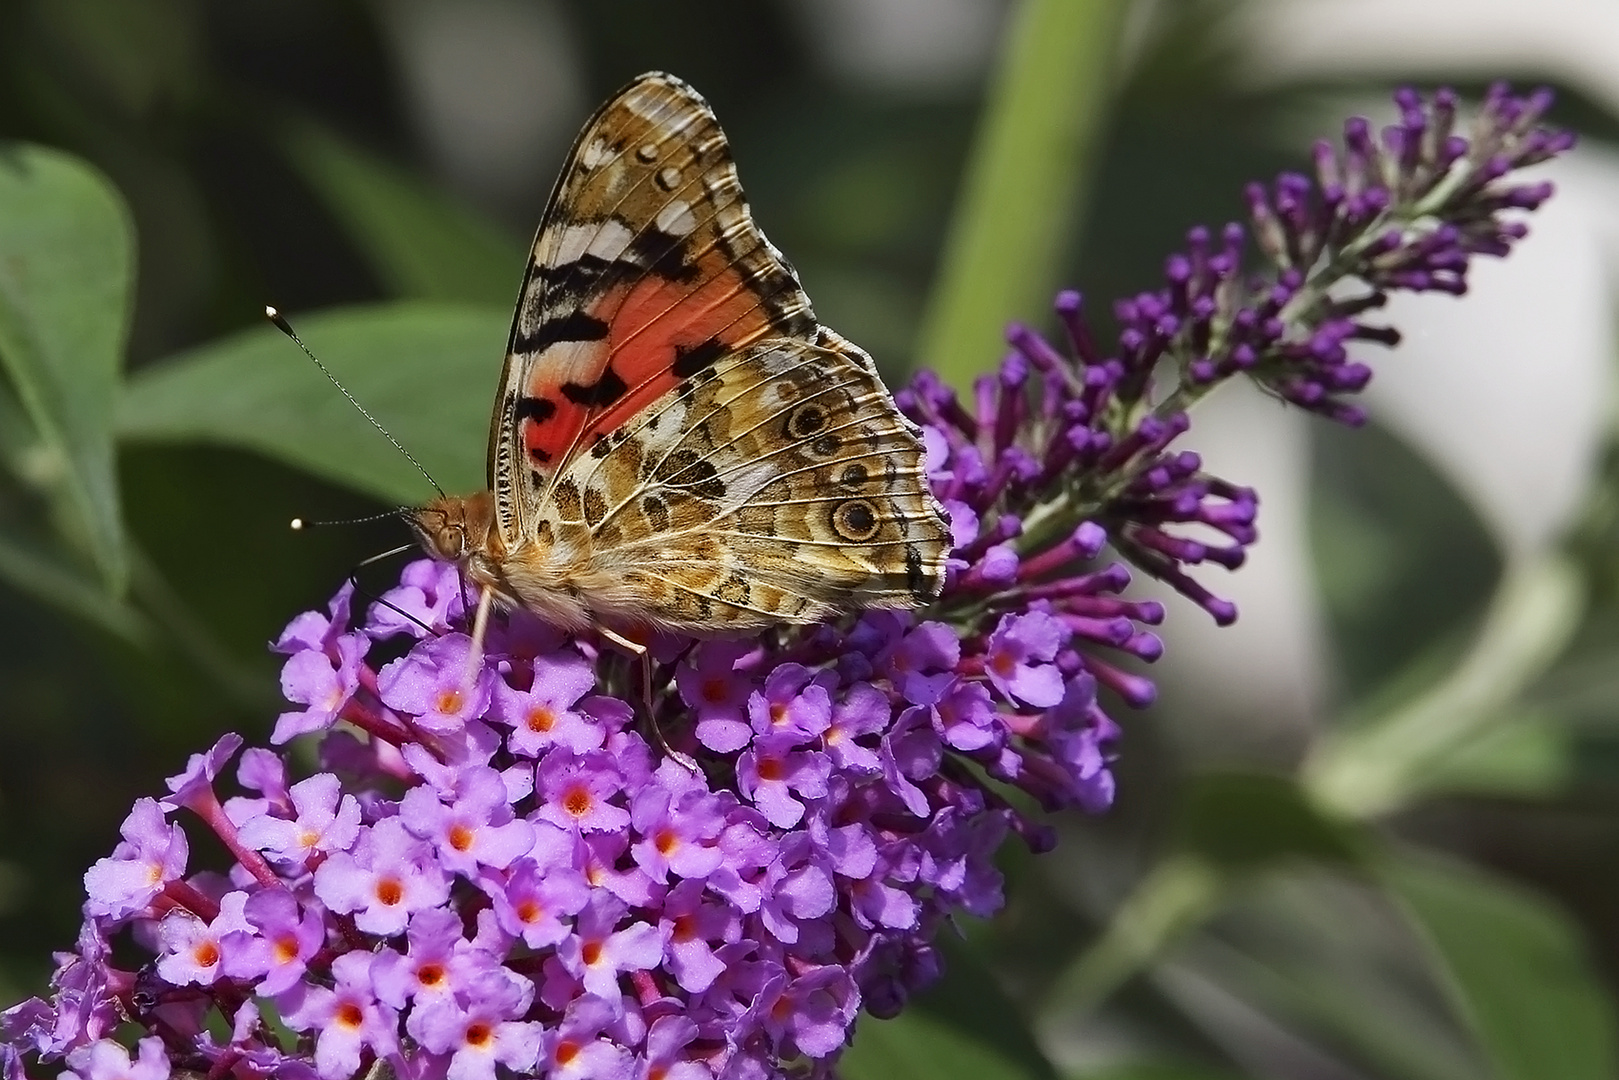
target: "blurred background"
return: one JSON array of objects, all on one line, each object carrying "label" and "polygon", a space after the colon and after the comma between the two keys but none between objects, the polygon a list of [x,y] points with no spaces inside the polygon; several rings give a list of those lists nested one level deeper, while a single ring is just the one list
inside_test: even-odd
[{"label": "blurred background", "polygon": [[[1619,8],[1609,0],[1071,0],[1084,40],[1048,36],[1038,61],[1018,23],[1046,4],[988,0],[3,0],[0,4],[0,138],[56,147],[94,164],[127,203],[137,243],[115,460],[129,587],[111,597],[52,495],[56,467],[6,389],[0,408],[0,1002],[36,992],[77,929],[83,869],[110,849],[128,806],[227,729],[262,744],[278,711],[277,662],[264,647],[298,611],[321,605],[357,560],[406,539],[397,521],[291,534],[288,519],[362,516],[414,496],[409,468],[370,478],[327,466],[334,439],[381,443],[260,316],[272,302],[448,487],[477,482],[499,353],[529,238],[573,132],[598,101],[643,69],[672,70],[707,95],[730,135],[757,220],[797,266],[821,318],[870,350],[893,381],[953,349],[945,252],[988,102],[1029,71],[1048,71],[1073,153],[1045,215],[1033,281],[995,317],[1045,324],[1052,290],[1080,287],[1103,317],[1112,298],[1149,287],[1189,226],[1241,217],[1243,183],[1307,165],[1310,142],[1356,112],[1385,117],[1394,85],[1450,83],[1473,95],[1496,77],[1559,89],[1555,120],[1583,132],[1582,148],[1550,173],[1561,189],[1510,261],[1477,267],[1468,299],[1428,297],[1390,307],[1407,344],[1373,361],[1372,426],[1343,432],[1234,387],[1199,413],[1186,441],[1222,477],[1260,489],[1262,541],[1240,574],[1203,579],[1243,610],[1223,632],[1185,605],[1171,607],[1159,704],[1124,721],[1117,807],[1097,820],[1062,820],[1059,851],[1037,860],[1008,853],[1009,911],[952,949],[952,980],[909,1024],[977,1072],[1114,1080],[1601,1077],[1619,1075],[1614,1004],[1619,971],[1619,456],[1614,455],[1614,275],[1619,244]],[[410,328],[403,314],[453,321],[480,347],[406,382],[363,364]],[[867,1025],[847,1072],[921,1071],[897,1025]],[[261,415],[240,385],[247,365],[309,405],[305,415]],[[461,408],[421,392],[422,376],[480,387]],[[387,335],[366,335],[370,311],[392,318]],[[977,366],[1000,359],[991,335]]]}]

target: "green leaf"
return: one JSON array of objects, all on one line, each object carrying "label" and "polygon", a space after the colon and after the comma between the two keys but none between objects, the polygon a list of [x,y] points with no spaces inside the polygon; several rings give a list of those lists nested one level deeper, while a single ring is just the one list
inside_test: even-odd
[{"label": "green leaf", "polygon": [[132,643],[144,644],[152,639],[151,626],[120,598],[109,597],[100,583],[89,578],[79,569],[65,564],[51,552],[26,537],[15,535],[9,530],[0,531],[0,580],[48,605],[96,626],[109,633]]},{"label": "green leaf", "polygon": [[1304,768],[1306,784],[1317,800],[1347,816],[1360,818],[1393,812],[1431,790],[1433,784],[1447,781],[1442,763],[1514,716],[1515,701],[1557,659],[1578,627],[1585,599],[1584,582],[1572,560],[1550,555],[1534,563],[1514,564],[1504,577],[1484,621],[1467,652],[1444,679],[1419,698],[1359,726],[1334,733],[1318,745]]},{"label": "green leaf", "polygon": [[[416,505],[432,494],[428,484],[404,456],[376,431],[282,334],[267,325],[196,349],[138,373],[129,381],[119,414],[119,432],[124,438],[152,442],[207,442],[247,448],[390,502]],[[502,309],[422,302],[405,302],[327,311],[294,321],[302,338],[354,395],[449,492],[483,488],[486,432],[506,339],[510,313]]]},{"label": "green leaf", "polygon": [[1105,1067],[1101,1070],[1085,1071],[1074,1075],[1072,1080],[1242,1080],[1239,1074],[1192,1064],[1167,1062],[1139,1062]]},{"label": "green leaf", "polygon": [[288,128],[282,142],[292,163],[326,203],[377,276],[399,297],[511,304],[516,295],[524,265],[524,248],[488,221],[403,170],[312,124],[299,124]]},{"label": "green leaf", "polygon": [[998,990],[992,974],[977,964],[966,949],[946,943],[946,973],[943,979],[892,1021],[861,1017],[852,1047],[839,1063],[839,1073],[848,1080],[1054,1080],[1055,1074],[1013,1003]]},{"label": "green leaf", "polygon": [[128,576],[116,477],[112,429],[131,304],[134,237],[129,215],[118,193],[102,175],[78,159],[47,147],[14,144],[0,149],[0,359],[50,464],[49,483],[65,491],[81,526],[77,530],[111,593],[121,592]]},{"label": "green leaf", "polygon": [[1239,872],[1259,870],[1282,859],[1313,859],[1353,863],[1360,859],[1360,845],[1351,827],[1322,815],[1295,781],[1285,776],[1256,773],[1211,773],[1193,777],[1183,791],[1173,826],[1179,848],[1195,853],[1224,870]]},{"label": "green leaf", "polygon": [[1609,1080],[1619,1073],[1619,1054],[1616,1050],[1615,1004],[1592,971],[1581,936],[1571,920],[1548,902],[1512,884],[1457,865],[1415,857],[1389,859],[1384,876],[1426,938],[1447,980],[1454,1006],[1471,1025],[1494,1065],[1498,1080]]},{"label": "green leaf", "polygon": [[1128,5],[1122,0],[1025,0],[1012,19],[973,148],[921,334],[916,360],[935,369],[948,382],[962,388],[1004,351],[1004,328],[1009,319],[1032,319],[1047,311],[1085,201],[1088,158],[1108,109],[1114,71],[1114,57]]}]

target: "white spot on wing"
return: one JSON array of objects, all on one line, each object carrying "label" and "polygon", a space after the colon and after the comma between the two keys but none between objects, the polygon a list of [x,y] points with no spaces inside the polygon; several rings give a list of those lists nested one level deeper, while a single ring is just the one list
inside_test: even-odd
[{"label": "white spot on wing", "polygon": [[604,139],[598,138],[588,143],[581,153],[579,160],[582,166],[588,170],[596,168],[610,156],[610,149]]},{"label": "white spot on wing", "polygon": [[656,226],[662,231],[674,236],[686,236],[697,227],[690,203],[679,200],[669,202],[662,208],[655,219]]},{"label": "white spot on wing", "polygon": [[633,232],[615,219],[569,225],[560,228],[555,248],[548,256],[547,264],[552,267],[563,265],[576,261],[586,253],[610,260],[620,257],[633,240]]}]

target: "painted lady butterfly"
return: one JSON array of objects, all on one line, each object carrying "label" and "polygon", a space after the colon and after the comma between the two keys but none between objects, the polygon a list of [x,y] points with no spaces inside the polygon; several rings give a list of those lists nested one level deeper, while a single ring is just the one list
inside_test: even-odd
[{"label": "painted lady butterfly", "polygon": [[707,103],[681,80],[652,72],[631,83],[595,112],[574,144],[536,235],[516,309],[488,440],[488,491],[438,499],[413,514],[413,524],[429,554],[456,563],[481,590],[480,629],[491,602],[524,607],[566,629],[650,627],[703,635],[752,633],[780,623],[809,623],[859,608],[910,608],[936,598],[942,586],[949,531],[925,478],[918,429],[899,414],[867,354],[818,323],[794,271],[752,221],[725,137]]}]

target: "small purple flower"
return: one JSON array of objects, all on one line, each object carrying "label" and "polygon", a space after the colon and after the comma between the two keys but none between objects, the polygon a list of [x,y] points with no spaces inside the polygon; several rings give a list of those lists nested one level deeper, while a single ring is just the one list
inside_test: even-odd
[{"label": "small purple flower", "polygon": [[632,853],[637,865],[654,881],[662,884],[670,873],[683,878],[705,878],[721,865],[724,857],[716,842],[724,824],[720,811],[720,801],[701,788],[672,791],[665,787],[655,786],[643,789],[633,803],[630,820],[635,830],[645,838],[632,846]]},{"label": "small purple flower", "polygon": [[430,1052],[450,1057],[443,1075],[449,1080],[494,1080],[497,1065],[503,1065],[519,1074],[531,1074],[538,1060],[543,1033],[542,1024],[520,1021],[533,996],[532,984],[500,970],[491,970],[462,996],[440,996],[412,1013],[411,1033]]},{"label": "small purple flower", "polygon": [[623,789],[623,778],[606,753],[599,751],[575,757],[564,753],[551,754],[539,765],[536,779],[537,789],[546,801],[539,812],[541,818],[554,824],[583,832],[622,830],[629,822],[629,812],[612,801]]},{"label": "small purple flower", "polygon": [[831,700],[823,680],[817,680],[814,672],[801,665],[789,663],[776,668],[767,676],[763,690],[752,692],[748,702],[748,711],[753,731],[760,736],[796,736],[799,744],[810,741],[826,730],[831,718]]},{"label": "small purple flower", "polygon": [[292,893],[279,889],[264,889],[246,898],[243,915],[250,928],[225,935],[222,945],[224,956],[223,971],[231,977],[257,983],[256,992],[273,998],[286,992],[304,977],[308,963],[326,941],[326,928],[320,912],[315,908],[302,909]]},{"label": "small purple flower", "polygon": [[344,1080],[358,1070],[362,1051],[368,1048],[379,1056],[387,1056],[397,1049],[396,1021],[393,1011],[377,1001],[371,986],[369,953],[351,952],[336,957],[330,966],[334,982],[330,988],[301,981],[280,1000],[282,1018],[291,1029],[315,1035],[314,1065],[323,1080]]},{"label": "small purple flower", "polygon": [[177,986],[191,984],[208,985],[225,974],[226,940],[253,931],[244,913],[247,894],[237,891],[229,893],[222,899],[217,916],[212,921],[205,921],[188,912],[178,910],[166,915],[159,927],[160,956],[156,972],[166,981]]},{"label": "small purple flower", "polygon": [[429,559],[417,559],[406,565],[401,573],[400,585],[382,594],[380,601],[370,608],[365,629],[370,636],[379,640],[403,633],[415,637],[430,633],[441,633],[449,629],[452,623],[465,615],[462,593],[463,583],[455,567]]},{"label": "small purple flower", "polygon": [[399,819],[412,833],[434,844],[443,865],[452,871],[470,873],[480,865],[502,870],[531,849],[534,829],[527,821],[515,819],[501,775],[489,767],[473,767],[460,772],[454,792],[441,794],[454,800],[443,803],[440,792],[421,785],[406,793],[400,804]]},{"label": "small purple flower", "polygon": [[343,634],[323,648],[306,648],[293,653],[284,664],[281,675],[282,693],[287,700],[306,707],[282,713],[278,718],[271,742],[282,745],[298,735],[327,729],[336,721],[340,712],[358,688],[360,666],[370,641],[361,634]]},{"label": "small purple flower", "polygon": [[299,865],[306,864],[315,854],[347,849],[357,837],[360,829],[360,806],[352,795],[342,794],[339,778],[331,773],[320,773],[299,782],[289,789],[288,798],[296,816],[290,820],[266,815],[251,818],[241,825],[240,836],[243,843],[276,859]]},{"label": "small purple flower", "polygon": [[634,923],[617,929],[628,913],[628,906],[615,897],[597,893],[579,915],[575,933],[558,945],[557,956],[565,970],[581,981],[586,991],[606,1000],[613,1001],[619,997],[618,978],[622,972],[648,970],[659,965],[663,957],[665,933],[661,928],[644,923]]},{"label": "small purple flower", "polygon": [[357,928],[384,937],[402,932],[413,912],[443,904],[449,895],[450,878],[433,860],[430,846],[410,834],[398,818],[389,818],[364,831],[352,854],[340,851],[322,863],[315,874],[314,889],[320,900],[334,911],[354,915]]},{"label": "small purple flower", "polygon": [[503,681],[495,683],[493,716],[513,729],[508,743],[513,752],[537,758],[554,744],[577,754],[601,748],[608,732],[603,725],[576,708],[580,700],[595,688],[596,676],[582,657],[570,656],[560,662],[537,656],[531,667],[532,681],[528,689],[519,691]]},{"label": "small purple flower", "polygon": [[736,669],[754,650],[747,642],[716,641],[701,643],[694,649],[690,658],[676,670],[676,683],[685,704],[696,712],[695,734],[699,741],[710,750],[721,753],[731,752],[745,746],[752,734],[748,716],[748,706],[753,688],[749,678]]},{"label": "small purple flower", "polygon": [[668,955],[665,965],[683,989],[694,994],[702,993],[723,973],[725,966],[715,951],[716,945],[738,941],[741,930],[740,921],[735,912],[726,905],[706,900],[704,884],[694,879],[677,884],[664,900],[661,930],[667,935]]},{"label": "small purple flower", "polygon": [[507,932],[523,940],[530,948],[540,949],[556,945],[570,935],[571,927],[565,920],[579,913],[591,897],[591,889],[583,874],[570,866],[544,865],[530,859],[523,859],[514,864],[504,882],[485,882],[484,889],[492,896],[496,917]]},{"label": "small purple flower", "polygon": [[377,681],[382,702],[397,711],[413,715],[425,730],[436,733],[458,731],[470,720],[482,715],[488,707],[492,678],[486,667],[474,661],[471,638],[461,634],[446,634],[418,646],[406,656],[387,665],[378,673]]},{"label": "small purple flower", "polygon": [[818,798],[825,794],[830,765],[825,755],[816,751],[795,750],[800,740],[798,734],[787,734],[760,737],[738,758],[737,775],[739,793],[759,807],[773,825],[782,828],[791,828],[803,818],[806,807],[805,800]]},{"label": "small purple flower", "polygon": [[128,1050],[124,1046],[109,1039],[100,1040],[74,1054],[71,1060],[74,1068],[61,1073],[59,1080],[168,1080],[171,1067],[160,1038],[150,1037],[140,1040],[137,1057],[132,1060]]},{"label": "small purple flower", "polygon": [[1057,619],[1043,612],[1035,611],[1025,614],[1004,616],[990,637],[984,665],[987,676],[1004,698],[1040,708],[1056,705],[1062,697],[1062,675],[1053,662],[1059,649],[1066,643],[1067,633]]},{"label": "small purple flower", "polygon": [[186,867],[189,851],[185,833],[166,821],[161,807],[155,800],[143,798],[137,801],[120,829],[124,839],[111,857],[99,860],[85,875],[87,914],[123,919],[147,906],[169,882],[178,879]]},{"label": "small purple flower", "polygon": [[652,1022],[646,1036],[646,1053],[635,1075],[635,1080],[712,1080],[712,1073],[704,1063],[683,1056],[682,1052],[699,1034],[698,1026],[687,1016],[665,1015]]},{"label": "small purple flower", "polygon": [[633,1080],[633,1057],[625,1048],[603,1034],[617,1019],[617,1010],[605,999],[587,996],[579,999],[569,1008],[560,1025],[543,1039],[539,1068],[551,1080]]}]

